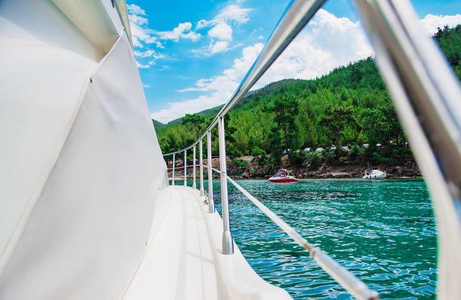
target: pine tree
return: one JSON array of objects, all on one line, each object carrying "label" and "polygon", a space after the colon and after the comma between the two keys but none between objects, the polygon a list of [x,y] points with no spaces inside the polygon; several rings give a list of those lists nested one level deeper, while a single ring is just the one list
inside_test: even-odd
[{"label": "pine tree", "polygon": [[333,106],[329,105],[326,109],[324,114],[320,118],[319,125],[325,127],[330,130],[333,134],[335,140],[336,150],[337,154],[340,150],[340,138],[343,134],[343,131],[346,126],[358,127],[358,123],[353,116],[353,112],[352,107],[338,106]]},{"label": "pine tree", "polygon": [[281,130],[283,134],[283,146],[285,150],[297,148],[299,147],[299,140],[297,134],[297,126],[295,122],[295,116],[299,114],[298,102],[296,98],[292,95],[283,96],[276,99],[275,100],[272,105],[271,105],[266,108],[267,112],[270,112],[274,114],[274,122],[276,123],[272,130],[273,132],[276,130]]}]

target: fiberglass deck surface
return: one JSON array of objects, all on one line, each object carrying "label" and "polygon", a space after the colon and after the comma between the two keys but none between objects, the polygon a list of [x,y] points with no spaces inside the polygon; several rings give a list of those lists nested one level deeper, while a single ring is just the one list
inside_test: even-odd
[{"label": "fiberglass deck surface", "polygon": [[215,264],[205,223],[203,205],[200,201],[198,191],[186,187],[172,186],[161,191],[157,201],[148,248],[144,258],[138,270],[125,295],[124,299],[219,299],[218,293]]}]

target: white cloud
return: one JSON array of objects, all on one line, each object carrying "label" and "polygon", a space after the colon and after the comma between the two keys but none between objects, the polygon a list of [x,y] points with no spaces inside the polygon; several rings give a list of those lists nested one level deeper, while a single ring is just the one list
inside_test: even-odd
[{"label": "white cloud", "polygon": [[420,20],[421,27],[424,33],[428,35],[433,35],[437,32],[437,28],[442,28],[445,26],[449,26],[450,28],[454,27],[459,24],[461,24],[461,16],[460,14],[449,16],[440,16],[428,14],[426,17]]},{"label": "white cloud", "polygon": [[134,14],[130,15],[130,21],[138,25],[146,25],[148,23],[148,19],[140,16],[139,15],[135,15]]},{"label": "white cloud", "polygon": [[[165,49],[165,46],[159,41],[159,37],[155,35],[156,32],[148,28],[148,21],[145,11],[138,6],[133,4],[127,6],[128,10],[133,43],[135,49],[134,53],[137,60],[137,65],[139,69],[146,69],[156,64],[156,60],[161,59],[170,59],[167,56],[149,48],[151,48],[153,44],[159,49]],[[180,38],[187,38],[195,41],[201,36],[191,31],[191,23],[186,22],[181,24],[170,32],[164,32],[160,34],[177,41]]]},{"label": "white cloud", "polygon": [[220,22],[209,31],[208,30],[208,35],[209,37],[216,38],[222,40],[231,41],[232,39],[233,28],[230,26],[225,22]]},{"label": "white cloud", "polygon": [[248,14],[254,9],[242,8],[237,5],[229,5],[220,12],[213,20],[213,21],[217,23],[223,21],[229,21],[231,20],[237,23],[242,24],[246,23],[249,21]]},{"label": "white cloud", "polygon": [[240,44],[233,47],[229,47],[229,42],[227,41],[211,41],[208,47],[203,47],[199,49],[194,49],[190,51],[192,53],[199,56],[211,56],[220,53],[226,52],[236,47],[240,46]]},{"label": "white cloud", "polygon": [[189,33],[181,35],[182,38],[186,39],[190,39],[194,42],[195,42],[200,39],[201,35],[194,32],[189,32]]},{"label": "white cloud", "polygon": [[[237,25],[246,23],[249,19],[248,14],[253,10],[248,8],[242,8],[238,5],[229,5],[222,10],[211,20],[199,20],[196,25],[196,31],[208,27],[213,27],[207,32],[207,36],[211,39],[209,46],[207,48],[203,47],[199,49],[192,50],[191,52],[197,55],[210,56],[219,53],[225,52],[231,49],[230,43],[222,41],[232,41],[233,29],[231,25]],[[216,42],[215,39],[221,40]]]},{"label": "white cloud", "polygon": [[190,39],[194,42],[200,39],[201,35],[192,31],[191,32],[192,24],[189,22],[184,22],[186,23],[181,23],[175,28],[171,31],[157,32],[156,33],[161,39],[178,41],[181,38],[186,39]]},{"label": "white cloud", "polygon": [[262,87],[268,83],[288,78],[312,79],[326,74],[334,68],[342,65],[346,65],[350,62],[366,58],[374,53],[361,27],[360,22],[353,22],[346,18],[338,18],[323,9],[320,9],[308,26],[303,30],[299,34],[287,48],[256,85],[255,88]]},{"label": "white cloud", "polygon": [[215,16],[212,20],[209,21],[205,20],[201,20],[197,22],[196,29],[197,30],[208,27],[209,26],[218,25],[221,23],[227,24],[231,23],[240,24],[246,24],[249,20],[248,14],[254,9],[246,8],[242,8],[238,5],[230,5],[225,8],[221,10],[219,14]]},{"label": "white cloud", "polygon": [[165,55],[157,53],[155,50],[137,51],[135,49],[134,54],[135,56],[141,58],[151,57],[156,59],[165,58]]},{"label": "white cloud", "polygon": [[216,43],[212,44],[210,44],[209,51],[210,55],[214,55],[214,54],[222,52],[226,52],[229,48],[229,43],[226,41],[217,41]]},{"label": "white cloud", "polygon": [[141,41],[147,41],[151,37],[146,28],[142,28],[148,24],[148,19],[142,16],[146,15],[144,10],[137,6],[132,4],[127,6],[129,14],[130,25],[134,43],[138,47],[142,47]]},{"label": "white cloud", "polygon": [[[136,57],[140,59],[148,57],[153,57],[156,59],[165,58],[167,56],[156,53],[154,50],[148,49],[144,51],[138,50],[150,47],[149,45],[154,45],[159,49],[165,49],[165,47],[159,40],[159,38],[165,40],[173,40],[177,42],[180,38],[185,39],[189,39],[195,42],[200,39],[201,35],[191,30],[192,26],[190,22],[181,23],[171,31],[158,32],[148,28],[148,21],[145,11],[138,6],[133,4],[127,6],[129,14],[130,25],[132,34],[133,46],[138,49],[135,53]],[[148,66],[139,63],[140,66]]]},{"label": "white cloud", "polygon": [[157,48],[165,49],[165,48],[162,43],[161,43],[157,41],[156,44]]},{"label": "white cloud", "polygon": [[[156,59],[165,58],[165,56],[157,53],[156,51],[149,49],[143,51],[139,49],[145,49],[144,46],[149,47],[150,44],[156,44],[157,47],[162,46],[160,42],[158,42],[157,37],[151,35],[151,30],[147,28],[148,23],[148,19],[144,17],[146,15],[145,11],[138,6],[132,4],[127,6],[128,10],[133,43],[135,49],[135,55],[137,59],[141,59],[141,61],[147,58],[152,58]],[[144,69],[149,68],[153,64],[151,60],[148,65],[141,62],[137,61],[138,68]]]},{"label": "white cloud", "polygon": [[204,28],[208,26],[209,22],[205,20],[201,20],[197,22],[196,29],[197,30]]},{"label": "white cloud", "polygon": [[164,59],[168,57],[164,56],[166,55],[160,54],[154,50],[139,51],[135,50],[134,54],[137,60],[139,59],[144,62],[148,59],[148,64],[142,64],[144,63],[138,61],[136,62],[139,69],[146,69],[151,67],[149,66],[155,65],[157,60],[160,59]]},{"label": "white cloud", "polygon": [[198,91],[203,91],[207,92],[212,91],[226,91],[232,94],[238,86],[240,82],[244,76],[248,71],[259,54],[263,47],[263,44],[259,43],[252,46],[248,46],[242,50],[242,57],[239,59],[235,59],[232,67],[223,71],[223,74],[219,76],[215,76],[210,78],[197,80],[195,87],[183,89],[177,92]]},{"label": "white cloud", "polygon": [[149,64],[145,65],[141,64],[137,61],[136,60],[136,64],[138,68],[139,69],[146,69],[151,67],[151,65]]},{"label": "white cloud", "polygon": [[145,28],[143,28],[137,24],[130,21],[131,32],[132,34],[133,43],[135,47],[143,48],[143,44],[145,43],[152,38],[148,32]]},{"label": "white cloud", "polygon": [[205,20],[201,20],[197,22],[196,29],[197,30],[207,27],[211,25],[215,25],[221,23],[228,23],[232,22],[238,24],[242,24],[247,23],[249,20],[248,14],[254,9],[242,8],[238,5],[229,5],[220,11],[220,13],[213,18],[213,19],[209,21]]},{"label": "white cloud", "polygon": [[145,11],[138,6],[134,4],[129,4],[131,5],[127,5],[127,9],[129,13],[129,14],[140,15],[145,15]]},{"label": "white cloud", "polygon": [[227,102],[233,94],[244,76],[247,72],[262,49],[263,45],[260,43],[244,48],[240,59],[235,59],[232,67],[226,70],[219,76],[215,76],[210,78],[198,80],[195,87],[187,88],[177,92],[201,91],[210,93],[206,95],[202,95],[197,98],[181,102],[169,103],[169,108],[151,114],[152,118],[164,123],[183,116],[187,113],[195,113],[205,109],[219,105]]}]

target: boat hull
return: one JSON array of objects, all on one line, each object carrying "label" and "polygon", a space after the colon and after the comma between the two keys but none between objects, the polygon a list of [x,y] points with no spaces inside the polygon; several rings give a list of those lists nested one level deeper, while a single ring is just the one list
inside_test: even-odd
[{"label": "boat hull", "polygon": [[371,175],[366,175],[361,178],[366,179],[382,179],[386,178],[386,174],[376,174],[378,175],[373,174]]},{"label": "boat hull", "polygon": [[283,178],[275,178],[271,177],[270,179],[269,177],[269,181],[274,182],[286,183],[291,182],[298,182],[299,180],[295,178],[291,177],[292,178],[287,177]]}]

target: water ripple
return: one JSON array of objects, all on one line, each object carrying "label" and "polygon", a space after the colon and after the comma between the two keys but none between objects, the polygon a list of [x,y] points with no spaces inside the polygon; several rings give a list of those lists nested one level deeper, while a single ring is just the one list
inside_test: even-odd
[{"label": "water ripple", "polygon": [[[382,299],[398,298],[403,299],[434,299],[436,291],[436,232],[431,202],[424,181],[396,180],[389,180],[374,182],[366,182],[359,180],[330,180],[302,180],[296,184],[275,184],[262,180],[239,180],[241,185],[293,227],[310,242],[326,252],[381,295]],[[231,220],[231,227],[235,240],[245,257],[258,274],[267,281],[285,289],[296,299],[353,299],[350,295],[341,287],[312,260],[307,252],[300,248],[239,192],[231,186],[229,193]],[[220,212],[219,181],[215,181],[215,201]]]}]

